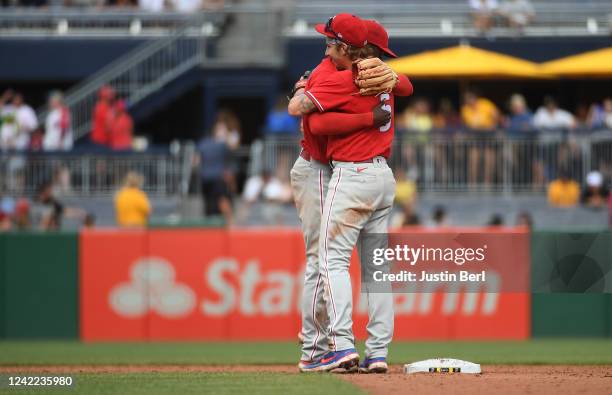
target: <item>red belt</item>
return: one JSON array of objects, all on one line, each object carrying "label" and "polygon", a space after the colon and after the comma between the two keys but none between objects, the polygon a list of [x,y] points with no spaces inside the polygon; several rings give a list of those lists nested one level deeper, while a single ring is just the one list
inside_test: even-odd
[{"label": "red belt", "polygon": [[301,157],[307,161],[309,161],[311,160],[311,156],[310,155],[307,151],[302,149],[302,151],[300,153],[300,157]]}]

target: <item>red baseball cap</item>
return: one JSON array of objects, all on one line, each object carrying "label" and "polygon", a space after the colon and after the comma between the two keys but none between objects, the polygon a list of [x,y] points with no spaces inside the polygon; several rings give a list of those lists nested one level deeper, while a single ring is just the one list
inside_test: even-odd
[{"label": "red baseball cap", "polygon": [[366,26],[368,32],[367,37],[368,42],[374,45],[390,57],[397,58],[397,55],[388,48],[388,34],[382,25],[377,22],[373,20],[365,20],[363,21]]},{"label": "red baseball cap", "polygon": [[314,27],[316,31],[328,37],[338,39],[357,48],[363,48],[367,43],[367,28],[363,20],[356,16],[346,13],[341,13],[330,18],[326,24],[318,24]]}]

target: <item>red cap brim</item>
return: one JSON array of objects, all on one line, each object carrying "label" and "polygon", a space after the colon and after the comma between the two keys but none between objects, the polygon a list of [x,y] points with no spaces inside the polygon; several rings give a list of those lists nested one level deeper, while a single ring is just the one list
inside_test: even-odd
[{"label": "red cap brim", "polygon": [[398,57],[394,52],[387,48],[381,48],[384,53],[393,58],[397,58]]},{"label": "red cap brim", "polygon": [[328,32],[325,31],[325,24],[316,24],[315,26],[315,30],[319,33],[331,38],[335,38],[335,37],[332,33]]}]

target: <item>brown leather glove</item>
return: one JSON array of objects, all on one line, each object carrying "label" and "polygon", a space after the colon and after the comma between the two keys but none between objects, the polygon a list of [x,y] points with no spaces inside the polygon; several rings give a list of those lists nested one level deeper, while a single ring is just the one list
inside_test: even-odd
[{"label": "brown leather glove", "polygon": [[367,59],[364,59],[358,62],[357,65],[358,74],[355,83],[360,89],[360,95],[376,95],[383,92],[391,92],[398,82],[398,76],[391,68],[378,58],[371,58]]}]

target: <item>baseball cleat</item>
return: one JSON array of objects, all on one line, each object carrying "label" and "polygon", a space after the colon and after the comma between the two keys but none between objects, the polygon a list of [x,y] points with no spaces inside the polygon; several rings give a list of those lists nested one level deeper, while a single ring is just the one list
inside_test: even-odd
[{"label": "baseball cleat", "polygon": [[340,351],[331,351],[326,354],[314,364],[308,366],[315,371],[337,373],[348,373],[357,372],[359,361],[359,355],[354,348]]},{"label": "baseball cleat", "polygon": [[367,358],[360,364],[359,369],[359,373],[386,373],[388,370],[388,366],[384,357],[378,357],[376,358]]},{"label": "baseball cleat", "polygon": [[308,360],[300,360],[298,364],[298,369],[301,371],[303,371],[303,369],[308,369],[308,365],[312,364],[316,361]]}]

